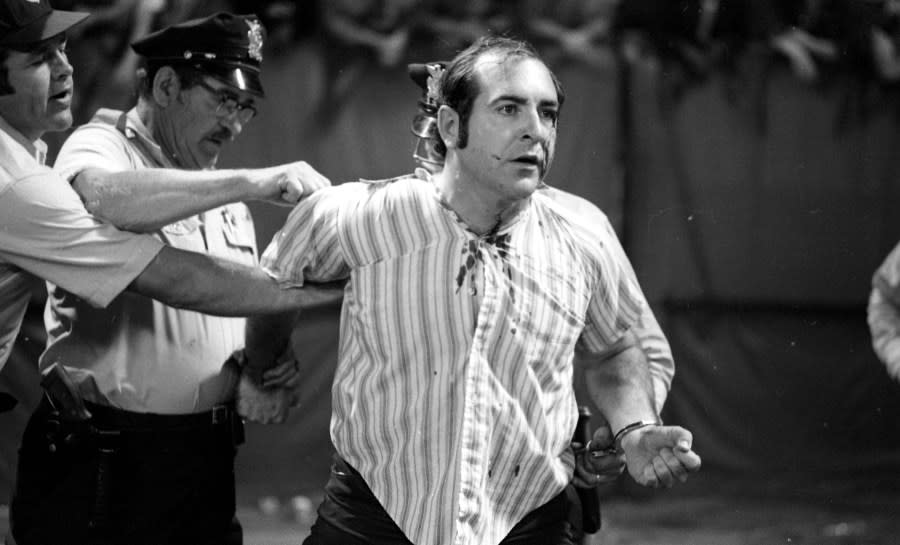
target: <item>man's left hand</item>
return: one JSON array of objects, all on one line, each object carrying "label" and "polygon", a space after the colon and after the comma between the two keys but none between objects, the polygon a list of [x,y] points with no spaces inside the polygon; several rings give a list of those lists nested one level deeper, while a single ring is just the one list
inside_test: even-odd
[{"label": "man's left hand", "polygon": [[674,485],[676,480],[683,482],[687,481],[688,474],[700,470],[701,458],[691,449],[692,437],[690,431],[678,426],[658,426],[654,425],[641,428],[626,434],[621,441],[621,447],[624,452],[629,473],[639,484],[655,488],[661,486],[670,487]]}]

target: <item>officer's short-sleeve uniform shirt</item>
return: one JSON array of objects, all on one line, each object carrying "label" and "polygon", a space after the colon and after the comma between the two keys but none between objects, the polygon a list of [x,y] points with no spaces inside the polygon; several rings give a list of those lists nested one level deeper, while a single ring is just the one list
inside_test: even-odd
[{"label": "officer's short-sleeve uniform shirt", "polygon": [[[67,291],[53,285],[46,315],[49,336],[48,349],[42,357],[43,362],[61,361],[68,367],[86,399],[132,411],[177,414],[204,411],[231,398],[235,377],[222,366],[234,352],[243,347],[245,319],[225,318],[173,308],[147,298],[128,294],[119,297],[105,310],[94,309]],[[134,110],[127,113],[101,109],[91,121],[74,132],[61,149],[55,168],[69,182],[82,170],[89,167],[117,171],[151,168],[176,168],[154,141]],[[175,248],[209,254],[250,265],[257,262],[255,234],[249,208],[240,203],[223,206],[166,226],[154,234],[157,239]]]},{"label": "officer's short-sleeve uniform shirt", "polygon": [[162,243],[151,237],[122,232],[97,220],[86,212],[78,196],[70,186],[43,163],[46,148],[42,142],[30,142],[0,117],[0,370],[6,362],[30,299],[34,277],[50,280],[78,295],[88,305],[104,306],[108,304],[138,276],[161,249]]}]

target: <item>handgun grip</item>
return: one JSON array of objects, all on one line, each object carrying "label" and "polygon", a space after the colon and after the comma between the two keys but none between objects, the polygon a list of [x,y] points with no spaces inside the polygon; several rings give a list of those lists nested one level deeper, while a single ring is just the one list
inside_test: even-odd
[{"label": "handgun grip", "polygon": [[77,422],[86,421],[91,418],[91,414],[86,407],[74,383],[63,366],[54,361],[43,373],[41,384],[54,408],[59,411],[64,420]]}]

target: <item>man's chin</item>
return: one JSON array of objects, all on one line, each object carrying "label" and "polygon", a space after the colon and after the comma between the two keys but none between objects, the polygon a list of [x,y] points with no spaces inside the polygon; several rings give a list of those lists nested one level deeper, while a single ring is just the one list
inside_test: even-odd
[{"label": "man's chin", "polygon": [[539,176],[531,176],[520,179],[516,186],[518,193],[519,191],[521,197],[526,197],[530,195],[540,187],[542,183],[542,178]]},{"label": "man's chin", "polygon": [[199,163],[199,168],[206,169],[214,168],[217,164],[222,146],[220,145],[204,142],[204,145],[199,148],[200,153],[197,158]]},{"label": "man's chin", "polygon": [[68,130],[73,125],[73,117],[70,110],[65,111],[67,112],[61,112],[53,116],[48,124],[47,132],[59,132]]}]

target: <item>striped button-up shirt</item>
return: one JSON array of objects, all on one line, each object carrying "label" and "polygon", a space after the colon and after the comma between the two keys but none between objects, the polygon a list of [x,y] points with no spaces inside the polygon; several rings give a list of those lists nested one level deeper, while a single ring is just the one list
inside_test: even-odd
[{"label": "striped button-up shirt", "polygon": [[263,256],[262,265],[286,287],[349,277],[342,310],[338,369],[333,384],[332,439],[339,454],[357,469],[392,519],[415,544],[497,544],[520,519],[562,491],[571,478],[575,459],[569,446],[577,418],[571,367],[576,346],[598,353],[621,337],[640,313],[634,278],[619,266],[607,249],[602,231],[580,223],[546,196],[535,194],[522,212],[490,236],[475,236],[440,199],[432,183],[410,176],[382,182],[349,183],[318,191],[296,207]]}]

